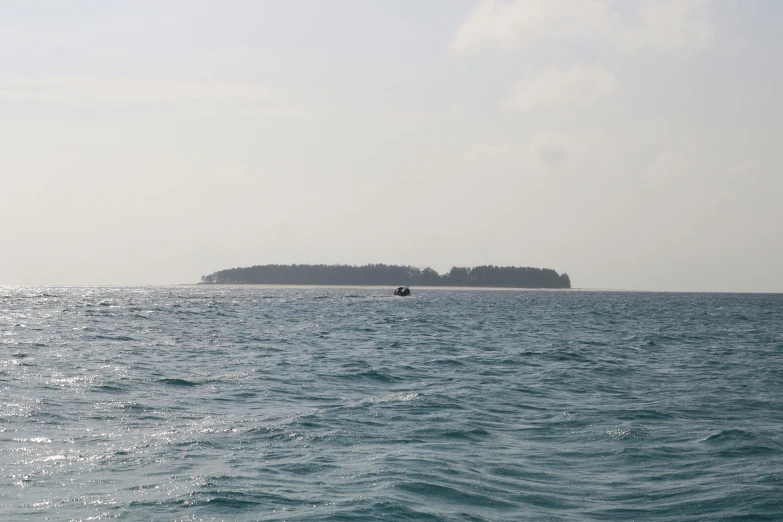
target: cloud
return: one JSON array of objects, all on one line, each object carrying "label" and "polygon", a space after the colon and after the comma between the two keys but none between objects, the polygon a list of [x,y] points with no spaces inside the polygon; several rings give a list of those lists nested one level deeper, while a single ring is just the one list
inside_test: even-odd
[{"label": "cloud", "polygon": [[47,43],[55,43],[58,41],[52,35],[51,31],[34,30],[29,28],[9,27],[0,27],[0,42],[12,44]]},{"label": "cloud", "polygon": [[629,52],[646,49],[652,49],[659,52],[669,52],[681,49],[705,47],[711,40],[714,30],[708,17],[707,6],[711,0],[655,0],[643,4],[640,15],[641,21],[641,28],[636,31],[631,30],[618,34],[617,44],[622,51]]},{"label": "cloud", "polygon": [[264,89],[254,84],[225,82],[207,83],[181,82],[157,78],[137,77],[103,77],[71,76],[69,77],[35,77],[0,80],[0,99],[31,100],[134,102],[207,100],[229,100],[260,101],[270,99],[270,94]]},{"label": "cloud", "polygon": [[543,143],[538,145],[534,151],[538,159],[544,164],[553,166],[567,163],[568,159],[568,150],[562,143]]},{"label": "cloud", "polygon": [[452,50],[459,54],[468,54],[487,48],[497,48],[509,50],[527,47],[541,40],[576,38],[604,41],[621,52],[632,52],[646,50],[664,52],[703,47],[709,43],[713,32],[708,9],[711,0],[650,0],[634,2],[613,2],[609,0],[516,0],[509,2],[494,0],[483,0],[458,30],[451,44]]},{"label": "cloud", "polygon": [[492,144],[482,143],[475,143],[470,146],[465,156],[466,160],[473,162],[494,161],[518,155],[519,151],[515,146],[509,143]]},{"label": "cloud", "polygon": [[597,0],[585,0],[574,2],[570,0],[545,0],[539,1],[523,0],[507,3],[494,0],[484,0],[461,27],[452,43],[452,48],[459,53],[469,52],[482,47],[500,47],[508,49],[527,46],[540,39],[576,36],[585,36],[604,22],[604,2]]},{"label": "cloud", "polygon": [[505,165],[517,168],[524,166],[526,175],[530,176],[546,174],[553,169],[579,171],[586,168],[606,166],[618,152],[617,142],[620,138],[611,136],[599,129],[567,132],[551,130],[542,130],[534,133],[527,140],[520,142],[474,143],[468,149],[465,155],[465,160],[474,164],[485,164],[492,163],[494,168]]},{"label": "cloud", "polygon": [[566,134],[560,132],[546,131],[540,131],[531,136],[527,144],[527,166],[534,171],[539,170],[547,170],[553,167],[567,166],[569,162],[569,154],[574,155],[574,149],[579,143],[578,139]]},{"label": "cloud", "polygon": [[311,115],[311,111],[306,108],[286,105],[281,106],[267,107],[263,107],[252,110],[249,114],[256,116],[266,116],[286,118],[297,118]]},{"label": "cloud", "polygon": [[528,167],[534,170],[546,170],[556,167],[583,167],[594,162],[594,153],[597,154],[605,148],[598,138],[602,135],[598,132],[565,133],[561,132],[545,130],[533,134],[528,141],[527,148]]},{"label": "cloud", "polygon": [[567,105],[586,105],[600,98],[617,94],[620,90],[620,85],[614,74],[602,67],[575,67],[565,70],[555,67],[545,69],[519,82],[514,86],[512,94],[500,105],[509,110],[520,112],[527,112],[535,110],[555,108]]}]

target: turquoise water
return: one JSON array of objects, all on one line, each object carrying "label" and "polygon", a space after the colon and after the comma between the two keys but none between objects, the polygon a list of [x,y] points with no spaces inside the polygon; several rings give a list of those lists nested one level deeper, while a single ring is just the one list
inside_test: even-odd
[{"label": "turquoise water", "polygon": [[417,290],[412,298],[390,298],[391,289],[223,287],[142,288],[0,288],[0,517],[9,520],[522,520],[783,520],[783,295]]}]

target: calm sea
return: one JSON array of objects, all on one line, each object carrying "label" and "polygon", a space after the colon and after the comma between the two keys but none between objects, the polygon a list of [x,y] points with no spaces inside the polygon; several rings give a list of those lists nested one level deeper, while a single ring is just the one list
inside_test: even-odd
[{"label": "calm sea", "polygon": [[416,290],[411,298],[391,298],[392,289],[231,287],[129,288],[0,287],[0,518],[7,520],[500,520],[783,520],[783,295],[588,292]]}]

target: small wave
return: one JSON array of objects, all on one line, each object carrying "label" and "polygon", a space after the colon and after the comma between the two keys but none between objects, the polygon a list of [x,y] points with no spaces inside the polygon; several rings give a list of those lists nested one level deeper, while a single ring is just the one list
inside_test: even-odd
[{"label": "small wave", "polygon": [[40,294],[17,295],[4,296],[9,298],[13,297],[23,299],[31,299],[52,298],[56,298],[61,297],[55,294],[43,293]]},{"label": "small wave", "polygon": [[397,486],[398,489],[426,498],[428,501],[437,500],[444,501],[450,503],[471,506],[491,507],[497,509],[509,509],[515,507],[514,505],[498,498],[491,498],[487,496],[456,489],[451,487],[425,482],[407,482]]},{"label": "small wave", "polygon": [[[387,502],[378,502],[371,506],[367,507],[362,505],[357,507],[334,510],[328,518],[318,519],[322,520],[358,521],[375,520],[393,520],[404,521],[413,520],[421,522],[439,522],[443,520],[443,516],[438,516],[424,511],[425,507],[420,510],[416,510],[409,506],[404,506],[396,503],[385,501]],[[486,520],[482,518],[467,518],[464,520]]]},{"label": "small wave", "polygon": [[200,383],[184,379],[174,378],[165,378],[157,381],[162,384],[173,386],[177,386],[190,387],[198,386]]},{"label": "small wave", "polygon": [[51,443],[52,441],[53,440],[45,437],[34,437],[32,438],[17,438],[11,439],[15,442],[30,442],[34,443],[41,444]]},{"label": "small wave", "polygon": [[447,439],[473,441],[489,437],[489,432],[480,428],[469,430],[458,430],[446,431],[439,434],[439,437]]},{"label": "small wave", "polygon": [[125,342],[130,341],[135,341],[135,339],[128,336],[121,335],[117,336],[100,335],[100,334],[93,337],[96,339],[102,340],[119,341]]},{"label": "small wave", "polygon": [[42,458],[33,460],[33,462],[48,462],[55,461],[70,460],[74,460],[76,457],[71,457],[61,454],[51,455],[43,457]]},{"label": "small wave", "polygon": [[368,380],[384,382],[398,382],[398,379],[390,375],[380,371],[371,370],[352,374],[346,374],[339,376],[342,378],[352,380]]},{"label": "small wave", "polygon": [[[322,464],[310,463],[294,463],[285,465],[279,468],[280,470],[293,475],[304,476],[324,471],[324,467]],[[336,466],[327,466],[331,469],[340,469]]]},{"label": "small wave", "polygon": [[705,443],[716,448],[719,456],[726,458],[747,457],[751,457],[783,453],[783,445],[772,439],[739,429],[729,429],[710,436],[703,440]]},{"label": "small wave", "polygon": [[406,402],[418,399],[420,396],[420,394],[416,392],[411,392],[409,393],[401,393],[379,399],[375,402]]},{"label": "small wave", "polygon": [[767,445],[744,445],[737,447],[727,448],[717,453],[722,457],[728,458],[743,457],[755,457],[767,455],[776,455],[782,452],[780,447],[778,447]]},{"label": "small wave", "polygon": [[671,419],[672,415],[652,409],[640,409],[636,410],[632,409],[626,410],[618,410],[616,413],[618,419],[623,420],[660,420]]},{"label": "small wave", "polygon": [[716,444],[731,443],[743,441],[753,441],[758,439],[753,433],[739,429],[730,429],[721,431],[718,433],[709,436],[703,441],[710,444]]},{"label": "small wave", "polygon": [[286,505],[292,503],[289,499],[279,496],[260,492],[246,493],[235,491],[211,490],[203,490],[191,493],[184,497],[170,501],[175,504],[179,504],[191,507],[208,506],[219,509],[240,510],[257,509],[261,506],[273,503]]},{"label": "small wave", "polygon": [[379,404],[399,402],[407,402],[419,399],[420,398],[420,394],[416,392],[412,392],[408,393],[398,393],[381,397],[369,397],[354,401],[347,402],[342,406],[348,408],[359,407],[363,407],[369,404]]},{"label": "small wave", "polygon": [[553,359],[559,362],[566,362],[570,361],[581,362],[589,362],[590,360],[586,357],[578,353],[566,351],[563,351],[554,355]]},{"label": "small wave", "polygon": [[97,386],[93,387],[92,390],[97,392],[108,393],[121,393],[127,391],[125,387],[117,385],[108,384],[104,383],[104,384]]},{"label": "small wave", "polygon": [[215,441],[206,439],[190,439],[188,440],[180,441],[171,443],[171,446],[177,448],[207,448],[215,450],[221,450],[225,447]]},{"label": "small wave", "polygon": [[576,341],[580,344],[588,346],[609,346],[608,342],[599,341],[583,340],[579,340],[581,341]]},{"label": "small wave", "polygon": [[647,431],[641,428],[616,428],[618,429],[607,430],[606,433],[608,435],[612,438],[618,440],[640,439],[648,437]]}]

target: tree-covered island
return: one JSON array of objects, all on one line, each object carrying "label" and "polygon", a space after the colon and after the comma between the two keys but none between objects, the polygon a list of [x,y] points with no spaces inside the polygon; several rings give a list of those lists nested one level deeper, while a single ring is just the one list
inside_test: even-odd
[{"label": "tree-covered island", "polygon": [[448,273],[441,275],[430,267],[422,269],[410,266],[375,264],[362,266],[338,265],[265,265],[227,269],[218,271],[201,278],[201,284],[259,284],[304,285],[389,286],[407,285],[432,286],[484,287],[565,289],[571,287],[570,277],[565,273],[559,275],[555,270],[546,268],[485,266],[467,267],[453,267]]}]

